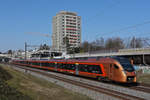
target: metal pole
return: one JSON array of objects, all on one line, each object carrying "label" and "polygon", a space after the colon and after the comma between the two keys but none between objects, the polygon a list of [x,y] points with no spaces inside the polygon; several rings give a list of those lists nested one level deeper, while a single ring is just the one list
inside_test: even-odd
[{"label": "metal pole", "polygon": [[27,57],[27,43],[25,41],[25,58],[24,58],[26,61]]}]

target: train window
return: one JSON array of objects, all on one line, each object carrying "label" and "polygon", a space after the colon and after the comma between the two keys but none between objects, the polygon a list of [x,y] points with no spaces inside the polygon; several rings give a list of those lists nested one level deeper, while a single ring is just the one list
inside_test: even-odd
[{"label": "train window", "polygon": [[26,61],[21,62],[24,64],[26,64]]},{"label": "train window", "polygon": [[86,72],[90,72],[88,68],[88,65],[84,65],[84,71]]},{"label": "train window", "polygon": [[48,67],[49,67],[49,63],[45,63],[45,66]]},{"label": "train window", "polygon": [[37,66],[41,66],[41,63],[36,63]]},{"label": "train window", "polygon": [[26,64],[30,63],[28,62],[27,60]]},{"label": "train window", "polygon": [[102,72],[99,65],[86,65],[80,64],[79,67],[79,71],[88,72],[93,73],[102,74]]},{"label": "train window", "polygon": [[47,65],[47,63],[41,63],[41,67],[42,66],[46,67]]},{"label": "train window", "polygon": [[42,63],[41,62],[42,66],[50,67],[54,67],[54,63],[50,63],[46,62],[48,63]]},{"label": "train window", "polygon": [[36,62],[32,62],[32,65],[35,65],[40,66],[40,63]]},{"label": "train window", "polygon": [[87,65],[81,64],[79,66],[79,71],[88,72],[88,68]]},{"label": "train window", "polygon": [[82,72],[86,71],[84,69],[84,65],[83,64],[79,64],[79,71],[84,71]]},{"label": "train window", "polygon": [[31,64],[32,65],[34,65],[32,61]]},{"label": "train window", "polygon": [[63,64],[63,68],[66,69],[68,69],[68,64]]},{"label": "train window", "polygon": [[57,68],[63,68],[63,64],[62,63],[58,63],[57,66]]},{"label": "train window", "polygon": [[35,65],[33,64],[35,63],[31,62],[32,65]]},{"label": "train window", "polygon": [[99,65],[91,65],[92,69],[92,73],[102,74],[102,73],[101,69]]},{"label": "train window", "polygon": [[116,65],[114,65],[114,68],[118,69],[120,68]]},{"label": "train window", "polygon": [[91,65],[87,65],[88,71],[88,72],[93,73],[93,67]]},{"label": "train window", "polygon": [[49,67],[55,67],[55,64],[53,63],[49,63]]},{"label": "train window", "polygon": [[129,63],[124,63],[120,64],[122,65],[124,70],[130,72],[134,71],[135,70],[133,66]]},{"label": "train window", "polygon": [[61,68],[64,69],[66,69],[66,64],[61,64]]},{"label": "train window", "polygon": [[69,64],[70,71],[71,70],[75,70],[76,66],[75,68],[75,64]]},{"label": "train window", "polygon": [[62,64],[62,69],[67,69],[67,64]]},{"label": "train window", "polygon": [[57,68],[60,68],[61,67],[60,63],[57,63]]},{"label": "train window", "polygon": [[64,69],[69,69],[69,65],[67,64],[63,64]]},{"label": "train window", "polygon": [[32,65],[34,65],[34,62],[31,62]]},{"label": "train window", "polygon": [[75,64],[62,64],[61,67],[62,69],[75,70]]},{"label": "train window", "polygon": [[31,63],[32,62],[28,62],[29,66]]}]

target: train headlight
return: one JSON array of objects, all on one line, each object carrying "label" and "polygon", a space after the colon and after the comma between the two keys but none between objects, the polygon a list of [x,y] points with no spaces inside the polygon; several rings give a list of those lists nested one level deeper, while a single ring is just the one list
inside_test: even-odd
[{"label": "train headlight", "polygon": [[136,71],[133,71],[132,74],[135,75],[136,75]]}]

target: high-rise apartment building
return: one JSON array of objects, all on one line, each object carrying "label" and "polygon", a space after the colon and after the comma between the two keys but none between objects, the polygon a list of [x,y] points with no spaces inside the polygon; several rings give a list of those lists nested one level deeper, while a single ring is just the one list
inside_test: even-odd
[{"label": "high-rise apartment building", "polygon": [[56,14],[57,15],[53,17],[52,26],[52,31],[53,29],[52,36],[52,46],[53,50],[58,51],[65,51],[66,49],[66,45],[64,43],[64,38],[67,37],[68,39],[69,45],[72,47],[79,47],[81,44],[81,17],[79,16],[77,16],[77,14],[73,12],[61,11],[60,12]]}]

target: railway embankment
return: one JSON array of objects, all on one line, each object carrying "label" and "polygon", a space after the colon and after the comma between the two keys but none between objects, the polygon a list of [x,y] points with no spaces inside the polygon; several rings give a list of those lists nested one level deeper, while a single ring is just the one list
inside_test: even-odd
[{"label": "railway embankment", "polygon": [[10,86],[7,82],[13,78],[12,75],[0,66],[0,100],[32,100],[29,96],[25,95],[17,90],[17,89]]},{"label": "railway embankment", "polygon": [[54,84],[42,79],[32,76],[33,75],[23,73],[12,68],[6,65],[0,64],[0,100],[91,100],[90,98],[84,95],[74,92],[73,92],[69,90]]},{"label": "railway embankment", "polygon": [[150,73],[144,73],[146,74],[139,75],[137,79],[139,80],[136,80],[140,83],[145,83],[150,85]]},{"label": "railway embankment", "polygon": [[130,100],[149,100],[149,91],[147,94],[147,91],[143,91],[143,88],[130,89],[126,87],[118,86],[105,83],[102,83],[97,81],[93,81],[88,79],[84,79],[79,77],[70,76],[62,74],[60,75],[57,73],[36,69],[22,66],[15,66],[14,64],[13,68],[19,71],[27,73],[37,77],[40,77],[51,82],[66,88],[76,92],[83,93],[81,94],[87,95],[96,100]]},{"label": "railway embankment", "polygon": [[136,70],[137,81],[140,83],[143,83],[150,84],[150,66],[140,66],[138,70]]}]

